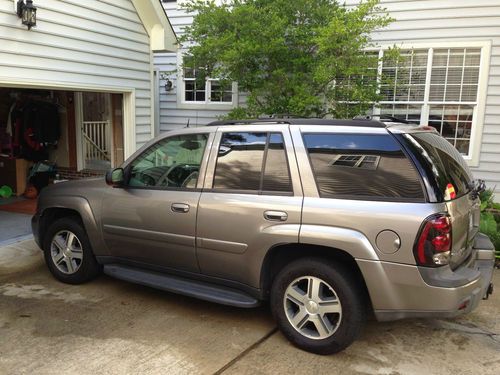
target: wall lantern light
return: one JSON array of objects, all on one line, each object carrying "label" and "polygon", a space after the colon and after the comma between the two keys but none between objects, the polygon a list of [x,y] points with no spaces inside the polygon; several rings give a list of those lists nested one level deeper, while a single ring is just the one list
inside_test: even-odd
[{"label": "wall lantern light", "polygon": [[33,6],[33,0],[26,0],[26,5],[23,0],[18,0],[17,5],[17,12],[18,16],[22,19],[22,24],[26,25],[29,31],[33,26],[36,26],[36,14],[37,8]]},{"label": "wall lantern light", "polygon": [[169,78],[169,74],[173,73],[172,72],[162,71],[160,72],[159,73],[159,78],[160,80],[164,80],[165,82],[163,85],[163,87],[167,93],[173,90],[173,83]]},{"label": "wall lantern light", "polygon": [[168,92],[172,90],[173,88],[173,84],[171,80],[167,78],[165,84],[165,90]]}]

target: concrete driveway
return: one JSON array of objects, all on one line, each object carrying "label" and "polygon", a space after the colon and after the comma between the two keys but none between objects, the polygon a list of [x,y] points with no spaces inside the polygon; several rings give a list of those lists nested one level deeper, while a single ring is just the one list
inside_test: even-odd
[{"label": "concrete driveway", "polygon": [[[103,276],[91,283],[79,286],[64,285],[54,280],[44,266],[42,255],[31,240],[0,248],[0,374],[126,374],[130,373],[151,374],[256,374],[306,373],[315,374],[500,374],[500,292],[494,295],[472,314],[455,320],[413,320],[389,323],[369,322],[362,337],[346,351],[333,356],[317,356],[293,348],[276,329],[266,306],[251,311],[221,306],[122,282]],[[495,283],[500,286],[500,273],[495,271]]]}]

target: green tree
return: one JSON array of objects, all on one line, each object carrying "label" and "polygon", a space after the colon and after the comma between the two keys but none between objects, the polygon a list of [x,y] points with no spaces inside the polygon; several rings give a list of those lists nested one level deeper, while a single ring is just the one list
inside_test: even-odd
[{"label": "green tree", "polygon": [[380,99],[377,89],[377,70],[378,54],[366,52],[373,45],[370,35],[373,31],[387,26],[392,20],[380,6],[378,0],[367,0],[354,7],[346,7],[334,0],[228,0],[219,5],[215,1],[191,0],[184,7],[195,15],[193,22],[186,30],[180,41],[186,47],[189,64],[198,68],[199,79],[209,76],[228,82],[238,81],[239,90],[248,94],[246,106],[234,109],[227,117],[234,118],[246,118],[269,114],[284,114],[308,117],[323,117],[329,115],[336,117],[351,117],[364,111]]}]

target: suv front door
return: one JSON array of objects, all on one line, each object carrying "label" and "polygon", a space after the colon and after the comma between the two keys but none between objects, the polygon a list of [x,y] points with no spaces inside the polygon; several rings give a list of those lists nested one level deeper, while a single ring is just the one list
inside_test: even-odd
[{"label": "suv front door", "polygon": [[271,130],[261,125],[243,125],[228,127],[220,127],[216,134],[198,210],[197,233],[197,253],[201,272],[208,275],[242,283],[259,289],[260,279],[260,270],[265,255],[270,248],[277,244],[294,243],[298,242],[303,196],[290,133],[287,125],[272,125]]},{"label": "suv front door", "polygon": [[109,188],[105,194],[102,210],[103,233],[104,239],[113,257],[124,260],[138,262],[164,268],[173,268],[199,273],[195,250],[195,240],[196,218],[205,166],[213,136],[208,128],[204,133],[199,131],[188,134],[172,135],[164,138],[151,145],[125,166],[125,185],[121,188]]}]

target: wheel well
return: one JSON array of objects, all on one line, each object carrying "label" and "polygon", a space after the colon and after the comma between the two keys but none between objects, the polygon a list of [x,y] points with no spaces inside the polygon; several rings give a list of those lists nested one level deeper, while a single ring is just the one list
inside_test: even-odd
[{"label": "wheel well", "polygon": [[306,244],[286,244],[276,246],[269,250],[265,258],[261,271],[261,287],[264,298],[268,298],[272,284],[276,275],[288,264],[300,258],[311,258],[309,257],[322,258],[339,263],[352,271],[359,281],[362,288],[366,295],[368,301],[370,301],[367,288],[361,271],[353,257],[348,253],[340,249],[316,245]]},{"label": "wheel well", "polygon": [[40,225],[39,229],[40,237],[40,242],[43,243],[45,234],[50,224],[56,220],[65,217],[73,217],[81,223],[83,223],[81,216],[79,212],[73,209],[56,207],[52,208],[48,208],[44,210],[42,215],[40,218]]}]

